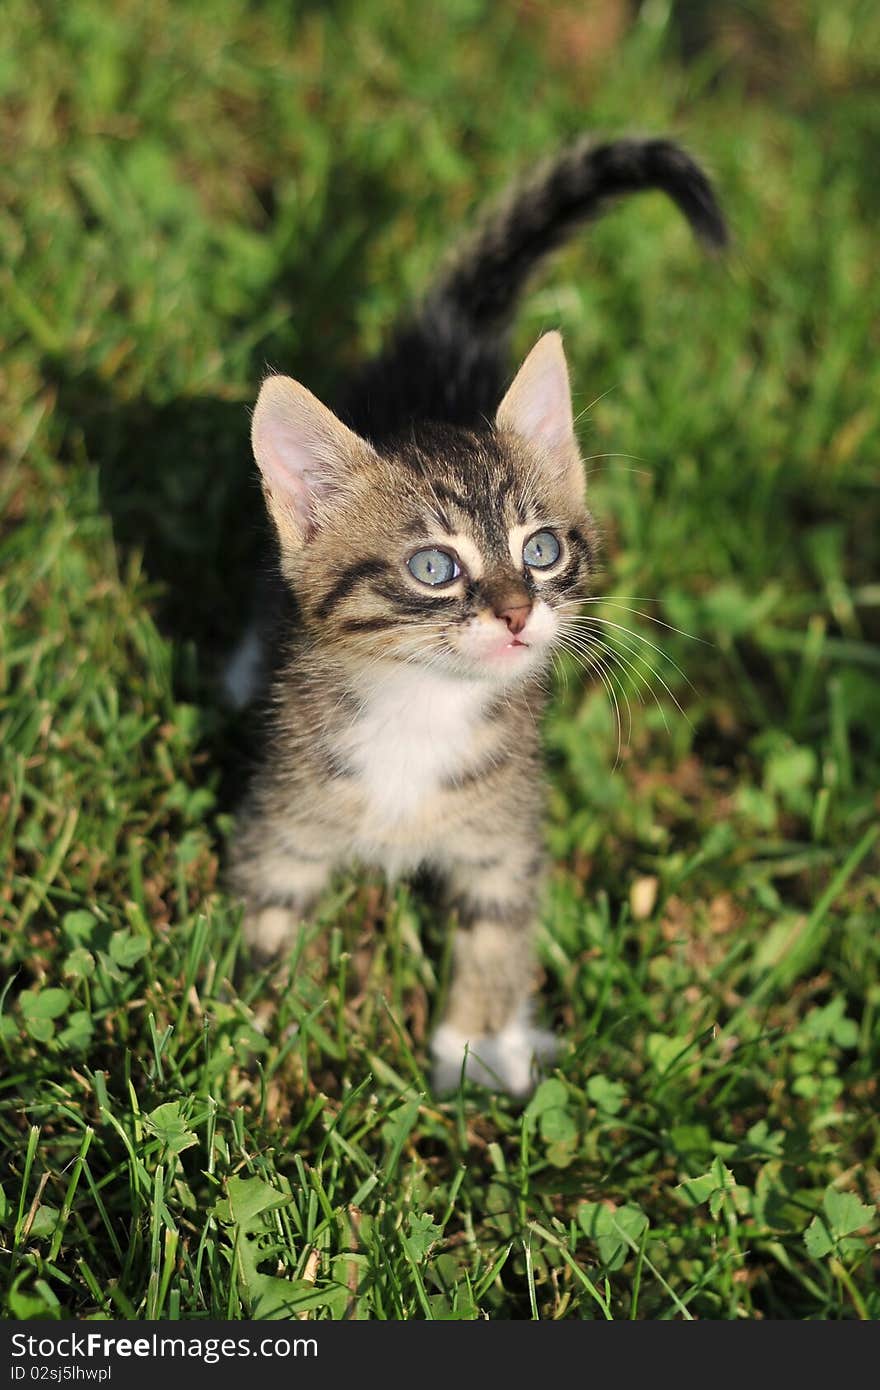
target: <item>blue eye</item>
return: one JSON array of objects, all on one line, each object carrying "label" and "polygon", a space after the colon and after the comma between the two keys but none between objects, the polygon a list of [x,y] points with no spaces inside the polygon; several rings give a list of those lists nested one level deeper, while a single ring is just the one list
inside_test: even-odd
[{"label": "blue eye", "polygon": [[436,548],[428,548],[414,553],[407,561],[407,567],[414,578],[421,583],[430,586],[439,586],[448,584],[460,575],[461,570],[454,557],[446,551]]},{"label": "blue eye", "polygon": [[561,555],[561,546],[553,532],[545,530],[534,534],[525,543],[523,549],[523,561],[528,567],[538,569],[546,569],[554,565]]}]

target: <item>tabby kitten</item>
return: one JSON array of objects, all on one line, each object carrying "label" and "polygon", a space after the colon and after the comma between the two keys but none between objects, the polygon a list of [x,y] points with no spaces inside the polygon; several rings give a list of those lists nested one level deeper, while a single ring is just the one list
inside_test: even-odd
[{"label": "tabby kitten", "polygon": [[253,418],[253,448],[278,542],[280,587],[273,618],[248,637],[230,672],[233,686],[273,665],[269,726],[262,759],[238,819],[231,864],[231,887],[246,901],[245,938],[263,956],[285,950],[333,870],[352,861],[381,868],[391,878],[428,866],[444,884],[455,927],[453,976],[446,1015],[431,1041],[437,1090],[454,1088],[461,1076],[520,1095],[531,1089],[536,1061],[553,1054],[554,1038],[532,1026],[533,942],[541,886],[543,781],[537,722],[563,605],[585,597],[595,568],[596,531],[586,504],[563,347],[558,332],[541,337],[504,393],[504,340],[516,297],[534,264],[615,195],[657,187],[672,197],[705,242],[724,244],[724,223],[706,176],[671,142],[625,140],[597,146],[583,140],[538,171],[489,217],[416,314],[354,381],[337,415],[287,376],[270,376],[262,385]]}]

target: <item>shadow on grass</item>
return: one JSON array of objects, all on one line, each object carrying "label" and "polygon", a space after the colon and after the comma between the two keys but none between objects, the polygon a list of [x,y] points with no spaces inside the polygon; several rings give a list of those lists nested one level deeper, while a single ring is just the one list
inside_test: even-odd
[{"label": "shadow on grass", "polygon": [[63,428],[62,456],[71,457],[82,445],[99,470],[101,504],[109,515],[121,560],[131,549],[141,553],[148,580],[158,588],[154,612],[162,633],[177,644],[195,644],[200,674],[210,677],[239,635],[249,615],[260,574],[274,568],[274,538],[265,513],[249,443],[250,412],[261,380],[269,369],[291,372],[332,403],[341,372],[351,365],[351,344],[355,339],[353,307],[368,291],[369,244],[399,213],[400,196],[390,170],[360,169],[349,162],[329,171],[319,208],[296,219],[280,177],[261,188],[260,195],[276,260],[274,273],[254,296],[246,322],[217,323],[217,335],[250,337],[253,324],[266,326],[251,348],[246,376],[252,388],[246,399],[184,395],[167,402],[113,395],[113,382],[66,359],[43,360],[43,376],[57,391],[56,414]]},{"label": "shadow on grass", "polygon": [[142,555],[143,570],[154,593],[151,607],[158,628],[172,642],[174,698],[199,705],[204,715],[204,738],[212,767],[218,772],[218,809],[233,810],[244,789],[253,748],[254,721],[238,716],[223,703],[221,680],[223,665],[252,613],[259,574],[272,570],[274,543],[250,453],[248,406],[243,402],[208,396],[184,397],[161,405],[141,395],[129,400],[114,398],[105,380],[89,372],[68,371],[54,362],[44,366],[44,376],[57,390],[57,411],[64,424],[62,457],[81,449],[97,464],[101,507],[109,515],[121,570],[132,552]]},{"label": "shadow on grass", "polygon": [[[276,271],[255,298],[248,323],[218,325],[218,333],[249,335],[251,323],[270,325],[250,350],[248,371],[253,390],[246,400],[214,395],[182,395],[169,401],[115,394],[113,381],[68,359],[44,358],[41,372],[56,391],[56,416],[62,427],[61,458],[84,455],[98,466],[100,505],[110,518],[121,570],[132,552],[139,554],[154,595],[152,609],[159,630],[173,644],[175,698],[199,704],[205,714],[212,763],[220,768],[222,806],[232,806],[243,788],[242,767],[249,758],[257,719],[239,717],[224,707],[221,680],[224,664],[256,610],[277,595],[275,538],[265,510],[249,442],[250,414],[260,381],[269,367],[294,373],[331,402],[354,332],[352,307],[365,292],[369,243],[395,215],[398,200],[394,188],[371,173],[340,169],[330,177],[323,207],[304,227],[285,227],[283,202],[274,183],[262,191],[268,231],[277,249]],[[351,225],[351,233],[339,238],[337,229]]]},{"label": "shadow on grass", "polygon": [[66,424],[63,451],[69,456],[81,438],[87,456],[97,463],[101,505],[109,515],[121,561],[132,549],[141,553],[147,578],[157,589],[155,615],[162,633],[177,643],[194,643],[209,672],[221,652],[233,642],[247,614],[255,569],[271,538],[250,454],[248,408],[244,403],[207,396],[182,398],[160,405],[143,396],[124,401],[110,395],[107,382],[92,373],[69,372],[54,363],[44,367],[44,374],[57,390],[57,411]]}]

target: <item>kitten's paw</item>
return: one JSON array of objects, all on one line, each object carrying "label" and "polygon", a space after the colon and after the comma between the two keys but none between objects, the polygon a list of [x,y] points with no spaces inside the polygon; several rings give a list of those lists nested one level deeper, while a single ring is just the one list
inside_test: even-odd
[{"label": "kitten's paw", "polygon": [[431,1048],[434,1061],[433,1081],[436,1092],[445,1093],[457,1088],[464,1064],[466,1078],[490,1089],[501,1089],[514,1096],[526,1096],[536,1083],[540,1063],[552,1061],[558,1051],[558,1041],[551,1033],[533,1027],[523,1011],[497,1034],[468,1039],[462,1032],[448,1024],[441,1024],[432,1040]]},{"label": "kitten's paw", "polygon": [[262,961],[269,961],[284,953],[294,941],[301,924],[300,913],[286,907],[270,906],[246,914],[243,925],[243,936],[253,956]]}]

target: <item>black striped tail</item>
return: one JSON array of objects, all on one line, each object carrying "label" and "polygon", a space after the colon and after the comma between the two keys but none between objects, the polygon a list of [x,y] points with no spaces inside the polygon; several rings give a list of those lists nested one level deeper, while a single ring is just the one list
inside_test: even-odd
[{"label": "black striped tail", "polygon": [[570,237],[581,224],[599,215],[611,201],[635,192],[659,190],[667,194],[686,217],[698,238],[710,247],[721,248],[728,242],[727,228],[710,181],[699,165],[674,142],[664,139],[624,139],[597,145],[587,136],[535,170],[526,181],[513,189],[501,206],[491,212],[432,291],[425,306],[428,318],[439,312],[463,319],[476,331],[501,330],[512,315],[517,300],[536,264]]}]

